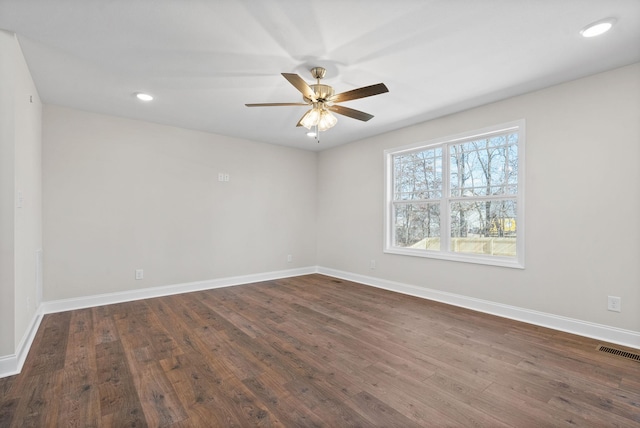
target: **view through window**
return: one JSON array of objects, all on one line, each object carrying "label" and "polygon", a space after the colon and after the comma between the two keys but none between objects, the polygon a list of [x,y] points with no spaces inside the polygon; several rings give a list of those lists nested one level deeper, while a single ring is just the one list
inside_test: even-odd
[{"label": "view through window", "polygon": [[433,142],[386,151],[387,179],[387,215],[386,252],[517,267],[523,267],[523,191],[522,174],[524,139],[524,121],[514,123]]}]

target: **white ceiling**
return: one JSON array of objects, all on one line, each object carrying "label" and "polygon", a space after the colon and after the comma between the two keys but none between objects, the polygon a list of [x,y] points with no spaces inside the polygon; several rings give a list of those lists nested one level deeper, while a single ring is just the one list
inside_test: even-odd
[{"label": "white ceiling", "polygon": [[[312,1],[290,0],[0,0],[0,28],[17,34],[42,102],[253,140],[314,150],[321,150],[511,96],[640,61],[640,0],[334,0]],[[300,94],[279,73],[298,73],[311,84],[310,68],[318,65],[327,68],[326,82],[340,92],[383,81],[391,92],[342,104],[375,115],[368,123],[338,115],[338,125],[322,134],[320,144],[305,136],[305,129],[295,127],[305,107],[246,108],[245,103],[278,102],[300,102]],[[584,40],[578,33],[587,24],[608,17],[617,17],[617,25],[603,37]],[[139,90],[156,96],[154,102],[142,103],[132,96]]]}]

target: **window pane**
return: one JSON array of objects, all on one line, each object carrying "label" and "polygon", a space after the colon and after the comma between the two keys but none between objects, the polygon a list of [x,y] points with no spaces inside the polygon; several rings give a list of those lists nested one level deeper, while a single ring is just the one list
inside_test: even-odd
[{"label": "window pane", "polygon": [[523,153],[525,136],[521,132],[524,120],[509,123],[446,138],[385,151],[386,200],[388,204],[385,210],[385,252],[407,255],[518,268],[524,267],[524,252],[520,251],[524,244],[524,219],[517,217],[517,207],[522,208],[524,186],[518,159]]},{"label": "window pane", "polygon": [[450,178],[451,196],[456,197],[463,196],[467,197],[493,195],[516,194],[517,190],[517,143],[517,134],[505,134],[463,143],[450,145]]},{"label": "window pane", "polygon": [[434,149],[398,155],[393,156],[394,174],[394,200],[419,200],[440,198],[442,194],[442,148],[436,148]]},{"label": "window pane", "polygon": [[431,204],[426,203],[424,204],[398,204],[394,206],[395,213],[395,246],[400,247],[436,250],[440,250],[440,205],[435,203]]},{"label": "window pane", "polygon": [[517,227],[516,222],[516,200],[511,200],[457,202],[451,203],[451,251],[455,252],[494,255],[516,257]]},{"label": "window pane", "polygon": [[[517,194],[518,174],[518,145],[510,145],[507,149],[507,155],[508,159],[507,164],[507,174],[508,194]],[[517,133],[515,141],[517,142]]]}]

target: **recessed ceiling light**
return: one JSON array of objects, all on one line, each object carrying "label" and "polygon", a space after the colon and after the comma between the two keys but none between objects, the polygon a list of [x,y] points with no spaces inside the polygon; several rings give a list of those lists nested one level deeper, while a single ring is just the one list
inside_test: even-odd
[{"label": "recessed ceiling light", "polygon": [[317,136],[316,132],[312,131],[308,132],[307,131],[306,135],[312,138]]},{"label": "recessed ceiling light", "polygon": [[611,29],[617,19],[613,18],[607,18],[590,24],[583,28],[580,32],[581,36],[588,38],[597,36],[603,34]]},{"label": "recessed ceiling light", "polygon": [[142,93],[139,92],[135,94],[138,99],[144,101],[149,101],[153,100],[153,96],[149,95],[150,94]]}]

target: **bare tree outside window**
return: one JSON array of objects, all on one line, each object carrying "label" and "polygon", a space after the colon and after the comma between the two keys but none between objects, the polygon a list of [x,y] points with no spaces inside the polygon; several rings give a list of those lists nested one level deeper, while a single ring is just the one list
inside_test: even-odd
[{"label": "bare tree outside window", "polygon": [[440,206],[439,201],[442,196],[442,148],[427,150],[400,155],[394,158],[395,194],[395,231],[396,245],[402,247],[420,247],[434,249],[439,249],[440,223]]},{"label": "bare tree outside window", "polygon": [[428,145],[388,153],[391,184],[389,188],[391,243],[387,249],[407,249],[401,253],[413,254],[413,250],[453,254],[462,254],[514,258],[518,256],[518,240],[521,236],[518,204],[521,197],[519,193],[519,153],[523,136],[520,127],[515,126],[499,131],[493,131],[477,137],[458,138],[454,141]]}]

